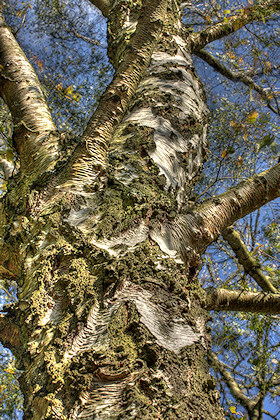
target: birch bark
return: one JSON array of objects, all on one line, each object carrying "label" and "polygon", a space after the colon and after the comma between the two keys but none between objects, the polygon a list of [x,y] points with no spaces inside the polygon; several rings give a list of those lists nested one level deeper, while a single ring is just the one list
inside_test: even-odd
[{"label": "birch bark", "polygon": [[[9,189],[1,204],[1,270],[18,282],[18,302],[6,310],[8,315],[0,321],[1,339],[15,353],[18,368],[22,370],[21,387],[25,397],[25,419],[198,419],[223,419],[218,395],[208,370],[207,355],[210,348],[209,333],[206,326],[209,316],[204,306],[204,294],[197,280],[201,253],[226,226],[279,194],[279,167],[264,175],[194,209],[187,207],[191,187],[197,180],[206,158],[208,113],[204,91],[193,66],[187,34],[182,25],[179,5],[176,1],[148,0],[134,2],[119,0],[108,8],[109,1],[98,1],[108,19],[109,56],[115,68],[115,77],[106,91],[77,148],[71,154],[71,143],[66,153],[59,143],[51,143],[50,159],[54,164],[32,166],[32,170],[23,170],[9,182]],[[26,158],[29,139],[25,131],[18,133],[18,151]],[[48,134],[54,130],[44,100],[38,108],[47,115]],[[50,146],[47,139],[38,145],[40,153]],[[257,204],[254,187],[259,184],[259,200]],[[41,117],[34,115],[36,128]],[[27,74],[33,75],[31,67]]]}]

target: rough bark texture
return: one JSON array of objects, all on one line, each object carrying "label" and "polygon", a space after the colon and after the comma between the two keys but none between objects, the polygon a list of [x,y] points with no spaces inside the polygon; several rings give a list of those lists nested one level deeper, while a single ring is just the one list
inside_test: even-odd
[{"label": "rough bark texture", "polygon": [[[2,228],[1,265],[19,280],[19,302],[7,310],[6,320],[1,323],[3,339],[9,325],[18,325],[10,345],[17,358],[17,366],[23,370],[21,386],[25,396],[25,419],[108,419],[123,418],[152,419],[157,418],[208,419],[210,411],[215,419],[223,419],[218,396],[208,370],[206,356],[209,346],[209,337],[206,331],[207,313],[202,307],[202,292],[196,280],[196,268],[191,274],[179,258],[170,258],[150,235],[154,224],[173,219],[185,201],[191,184],[200,173],[206,153],[206,131],[208,115],[204,94],[183,39],[178,5],[174,2],[157,1],[136,2],[118,1],[110,11],[108,25],[109,55],[116,69],[115,78],[105,93],[95,114],[89,124],[81,143],[73,154],[80,160],[73,165],[73,159],[46,179],[40,178],[30,191],[20,174],[9,182],[9,191],[2,203]],[[87,169],[97,169],[93,176]],[[101,159],[99,168],[95,159]]]},{"label": "rough bark texture", "polygon": [[[153,0],[140,1],[120,0],[113,3],[108,13],[109,56],[116,69],[115,77],[105,93],[79,144],[75,149],[70,140],[62,146],[55,170],[42,176],[40,168],[34,169],[27,179],[23,171],[9,181],[8,192],[2,200],[0,217],[1,223],[0,263],[2,272],[18,281],[18,303],[7,309],[6,317],[0,321],[0,334],[16,355],[18,368],[23,370],[21,385],[25,398],[25,419],[208,419],[222,420],[223,415],[213,381],[208,371],[207,353],[211,347],[207,329],[208,313],[204,307],[204,294],[196,278],[201,254],[225,226],[279,194],[279,166],[211,201],[206,202],[195,209],[186,208],[191,186],[199,176],[207,152],[206,137],[208,112],[202,87],[193,66],[177,2]],[[11,325],[13,340],[8,340],[6,332]],[[108,1],[93,1],[107,7]],[[19,144],[26,142],[24,134]],[[52,149],[50,159],[56,155]]]}]

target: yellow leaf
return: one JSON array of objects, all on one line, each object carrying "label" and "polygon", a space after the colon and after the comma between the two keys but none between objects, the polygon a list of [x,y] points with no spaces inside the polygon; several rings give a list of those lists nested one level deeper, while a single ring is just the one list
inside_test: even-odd
[{"label": "yellow leaf", "polygon": [[238,127],[238,122],[233,120],[230,121],[230,125],[235,131]]},{"label": "yellow leaf", "polygon": [[246,119],[247,123],[254,124],[256,121],[259,115],[260,114],[256,111],[253,111],[251,114],[250,113]]},{"label": "yellow leaf", "polygon": [[236,407],[232,406],[230,406],[229,409],[230,410],[232,414],[236,414]]},{"label": "yellow leaf", "polygon": [[266,70],[269,72],[273,71],[272,70],[272,64],[268,61],[266,61],[265,64]]},{"label": "yellow leaf", "polygon": [[74,90],[73,85],[71,85],[67,87],[64,92],[65,95],[72,95],[73,91]]},{"label": "yellow leaf", "polygon": [[10,366],[11,367],[6,367],[8,368],[4,369],[4,372],[12,374],[15,374],[15,369],[14,368]]},{"label": "yellow leaf", "polygon": [[228,155],[228,154],[227,150],[223,150],[221,155],[223,159],[224,158]]},{"label": "yellow leaf", "polygon": [[243,163],[243,161],[242,156],[239,156],[238,159],[237,163],[240,167]]}]

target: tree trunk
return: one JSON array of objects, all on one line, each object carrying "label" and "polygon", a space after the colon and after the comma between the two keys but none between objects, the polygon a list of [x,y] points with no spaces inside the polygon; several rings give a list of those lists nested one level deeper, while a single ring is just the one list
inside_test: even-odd
[{"label": "tree trunk", "polygon": [[[176,226],[179,212],[185,207],[192,187],[199,176],[207,153],[206,136],[208,112],[201,83],[195,72],[187,45],[188,34],[182,26],[177,1],[115,1],[108,18],[109,55],[116,71],[113,81],[105,93],[78,146],[68,140],[60,143],[51,154],[61,153],[56,169],[41,175],[36,156],[31,156],[35,169],[25,156],[23,170],[11,180],[1,208],[2,235],[1,258],[2,269],[18,282],[18,303],[8,308],[6,320],[2,327],[1,338],[16,355],[18,368],[23,370],[20,383],[25,399],[25,419],[224,419],[214,382],[208,371],[207,353],[211,347],[206,325],[210,315],[203,308],[205,297],[197,278],[201,253],[213,238],[206,235],[197,237],[199,217],[184,226],[187,247],[173,246],[174,240],[181,241],[180,225],[169,235],[166,226]],[[26,154],[26,123],[25,130],[17,131],[18,151]]]}]

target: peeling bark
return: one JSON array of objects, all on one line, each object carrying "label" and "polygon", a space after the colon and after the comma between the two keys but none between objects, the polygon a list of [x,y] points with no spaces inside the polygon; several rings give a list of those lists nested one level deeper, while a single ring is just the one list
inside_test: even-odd
[{"label": "peeling bark", "polygon": [[[100,101],[96,111],[90,119],[82,138],[82,142],[75,151],[66,169],[66,173],[62,175],[62,182],[81,188],[85,185],[89,187],[96,182],[96,178],[106,169],[106,155],[113,131],[120,122],[136,89],[143,74],[149,64],[152,53],[161,31],[166,14],[167,1],[159,0],[150,2],[144,0],[142,11],[134,31],[126,31],[126,28],[116,26],[116,32],[112,33],[111,45],[114,41],[114,54],[110,59],[115,62],[116,72],[112,81]],[[121,23],[125,24],[125,19],[129,19],[130,8],[125,6],[122,10],[109,9],[111,14],[119,11]],[[120,31],[129,33],[127,39],[119,38]],[[115,14],[113,22],[117,20],[118,14]],[[116,9],[120,8],[117,1]],[[108,25],[110,31],[110,18]],[[121,40],[121,46],[118,45]]]},{"label": "peeling bark", "polygon": [[[279,195],[279,165],[217,197],[191,209],[186,209],[191,187],[200,175],[207,152],[206,138],[208,114],[203,88],[193,66],[181,21],[179,3],[159,0],[136,1],[118,0],[111,5],[108,15],[109,56],[116,69],[115,76],[88,125],[80,143],[73,153],[61,151],[64,165],[57,166],[51,177],[41,175],[52,166],[33,167],[37,183],[26,183],[24,176],[9,180],[8,192],[1,203],[0,224],[1,235],[0,256],[1,272],[14,276],[18,284],[18,301],[9,310],[10,319],[19,329],[18,346],[14,350],[18,368],[22,370],[21,387],[25,397],[25,418],[40,419],[168,419],[176,418],[209,420],[209,413],[217,420],[224,418],[209,370],[207,356],[210,346],[210,338],[207,332],[208,311],[204,307],[205,295],[197,279],[200,255],[224,228],[249,212]],[[22,147],[23,160],[29,146]],[[103,9],[109,3],[96,1]],[[41,144],[51,147],[48,139]],[[50,151],[50,160],[56,155]]]},{"label": "peeling bark", "polygon": [[[206,134],[208,115],[203,89],[194,69],[183,38],[179,7],[176,2],[148,1],[136,5],[125,1],[117,1],[109,14],[110,57],[116,68],[116,74],[86,130],[84,137],[66,167],[32,187],[21,202],[21,185],[12,180],[1,210],[1,227],[3,238],[10,239],[0,246],[0,264],[18,278],[18,301],[11,310],[15,323],[20,326],[19,346],[15,352],[18,368],[22,369],[21,387],[25,396],[25,417],[35,419],[66,419],[169,418],[208,419],[210,411],[216,420],[222,419],[223,415],[206,360],[210,339],[206,330],[207,312],[202,308],[203,292],[194,275],[188,278],[184,266],[160,249],[150,234],[158,220],[173,219],[188,196],[191,183],[199,176],[206,154]],[[21,210],[14,216],[14,208]]]}]

